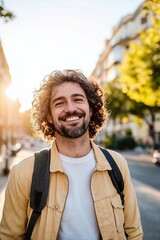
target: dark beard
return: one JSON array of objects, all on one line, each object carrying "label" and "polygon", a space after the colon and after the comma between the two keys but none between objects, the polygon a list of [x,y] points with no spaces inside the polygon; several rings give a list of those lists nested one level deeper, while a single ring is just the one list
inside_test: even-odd
[{"label": "dark beard", "polygon": [[87,126],[84,122],[83,125],[79,127],[76,128],[76,127],[73,129],[66,128],[66,127],[62,125],[60,129],[60,131],[58,131],[59,134],[65,137],[70,138],[78,138],[82,136],[87,130],[88,128],[88,123]]}]

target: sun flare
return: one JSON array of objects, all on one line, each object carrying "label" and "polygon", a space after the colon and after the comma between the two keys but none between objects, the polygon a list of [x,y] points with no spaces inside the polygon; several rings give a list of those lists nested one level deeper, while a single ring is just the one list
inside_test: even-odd
[{"label": "sun flare", "polygon": [[17,90],[13,84],[12,84],[7,88],[6,93],[6,95],[12,100],[14,101],[15,100],[19,99],[17,92]]}]

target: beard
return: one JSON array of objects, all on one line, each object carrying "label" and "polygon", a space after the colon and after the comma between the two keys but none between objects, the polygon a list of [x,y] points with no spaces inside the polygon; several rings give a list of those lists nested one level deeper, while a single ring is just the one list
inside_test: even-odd
[{"label": "beard", "polygon": [[78,127],[74,126],[71,130],[71,128],[68,128],[62,125],[60,129],[59,134],[60,134],[65,137],[70,138],[78,138],[82,136],[86,132],[88,128],[88,124],[83,123],[82,125]]},{"label": "beard", "polygon": [[[85,134],[88,129],[90,120],[89,117],[86,121],[84,118],[84,120],[80,126],[77,126],[76,122],[74,125],[74,123],[69,127],[67,127],[64,125],[63,124],[59,127],[54,126],[56,132],[62,136],[68,138],[78,138]],[[81,114],[75,113],[70,116],[78,116],[78,115],[82,117],[84,117],[84,114]],[[71,115],[67,114],[69,115],[65,115],[62,119],[65,120],[66,117]]]}]

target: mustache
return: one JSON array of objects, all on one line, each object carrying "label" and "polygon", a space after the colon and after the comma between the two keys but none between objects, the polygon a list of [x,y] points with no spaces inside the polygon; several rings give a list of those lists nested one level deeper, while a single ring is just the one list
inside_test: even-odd
[{"label": "mustache", "polygon": [[72,113],[67,113],[59,118],[59,120],[65,120],[69,117],[82,117],[86,114],[83,113],[80,113],[76,111]]}]

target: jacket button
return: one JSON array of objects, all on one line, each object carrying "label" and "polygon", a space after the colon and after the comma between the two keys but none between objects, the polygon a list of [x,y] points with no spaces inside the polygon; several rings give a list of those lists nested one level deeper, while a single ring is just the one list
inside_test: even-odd
[{"label": "jacket button", "polygon": [[55,210],[58,210],[59,206],[57,203],[55,206]]}]

